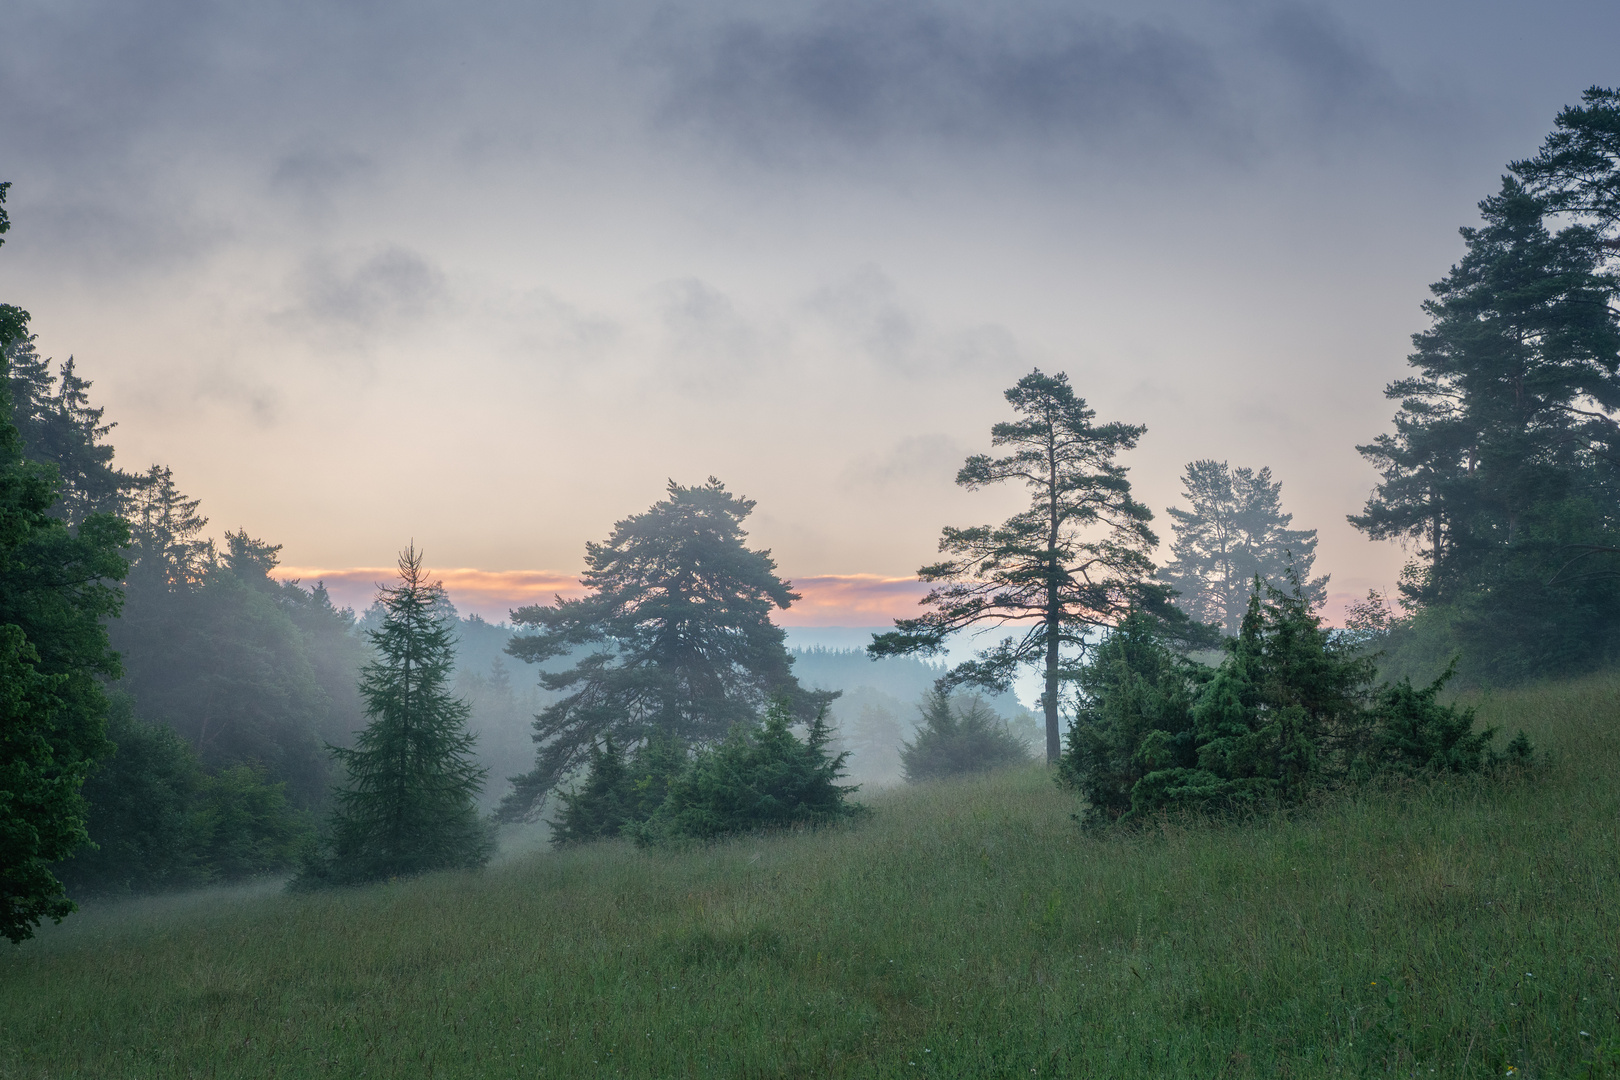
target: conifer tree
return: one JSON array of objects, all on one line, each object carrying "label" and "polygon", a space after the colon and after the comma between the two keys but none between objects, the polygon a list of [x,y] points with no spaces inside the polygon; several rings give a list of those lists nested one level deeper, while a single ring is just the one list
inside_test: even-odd
[{"label": "conifer tree", "polygon": [[531,664],[574,653],[578,661],[566,672],[540,672],[541,685],[567,694],[536,716],[533,739],[538,745],[535,769],[517,778],[499,813],[507,820],[533,820],[558,782],[585,762],[594,746],[607,737],[627,749],[657,737],[688,747],[717,742],[737,725],[754,722],[772,698],[785,695],[799,721],[808,723],[836,693],[804,690],[793,674],[783,630],[771,622],[771,611],[788,607],[799,597],[776,574],[770,552],[749,549],[742,524],[756,504],[731,493],[713,476],[703,486],[668,485],[668,497],[641,514],[617,522],[607,542],[587,544],[586,597],[516,610],[512,621],[542,632],[513,638],[506,651]]},{"label": "conifer tree", "polygon": [[1145,607],[1174,617],[1164,587],[1153,582],[1151,511],[1133,498],[1126,468],[1113,459],[1135,445],[1146,428],[1118,423],[1093,425],[1095,413],[1073,390],[1066,375],[1047,376],[1037,369],[1004,393],[1019,418],[992,427],[992,445],[1012,449],[1005,457],[970,456],[958,474],[956,483],[970,491],[1002,482],[1021,482],[1032,493],[1029,508],[998,526],[945,527],[938,548],[952,558],[920,568],[918,578],[938,585],[921,602],[932,609],[919,618],[896,620],[896,630],[875,636],[868,652],[875,657],[913,653],[938,654],[952,633],[982,625],[1020,627],[1018,635],[949,671],[944,683],[1005,690],[1019,667],[1037,667],[1043,672],[1047,760],[1059,758],[1059,690],[1096,627],[1112,625],[1134,608]]},{"label": "conifer tree", "polygon": [[[117,614],[122,598],[116,584],[128,568],[118,552],[127,541],[127,524],[112,515],[92,514],[73,532],[49,513],[58,496],[54,470],[25,458],[9,404],[9,380],[0,361],[0,934],[15,942],[29,937],[42,918],[60,919],[74,909],[50,866],[69,855],[86,837],[82,785],[93,763],[111,749],[104,735],[107,704],[101,681],[119,675],[118,656],[109,649],[103,621]],[[28,315],[19,308],[0,304],[0,348],[26,335]],[[9,227],[3,204],[8,185],[0,184],[0,234]]]},{"label": "conifer tree", "polygon": [[1557,579],[1559,569],[1575,551],[1606,543],[1620,500],[1620,308],[1620,276],[1604,269],[1608,248],[1598,227],[1580,222],[1552,230],[1546,204],[1513,177],[1504,177],[1499,194],[1480,203],[1484,225],[1461,230],[1467,250],[1424,304],[1432,325],[1414,337],[1413,375],[1389,385],[1385,395],[1401,402],[1393,431],[1358,449],[1382,472],[1382,481],[1353,525],[1375,539],[1416,539],[1418,559],[1401,582],[1402,601],[1436,631],[1462,647],[1464,672],[1497,680],[1530,677],[1589,666],[1611,655],[1620,635],[1614,578]]},{"label": "conifer tree", "polygon": [[1307,600],[1319,605],[1325,598],[1328,577],[1310,578],[1317,541],[1316,530],[1289,529],[1293,515],[1281,511],[1280,482],[1272,481],[1270,469],[1231,468],[1226,462],[1200,460],[1189,463],[1181,480],[1190,509],[1169,508],[1173,531],[1172,560],[1164,569],[1163,577],[1178,593],[1177,606],[1195,621],[1220,625],[1228,636],[1237,634],[1255,578],[1280,588],[1297,576]]},{"label": "conifer tree", "polygon": [[56,466],[61,496],[50,512],[75,526],[91,513],[124,514],[131,496],[142,480],[113,467],[114,447],[103,441],[115,425],[104,420],[104,409],[90,404],[88,392],[92,384],[78,374],[72,357],[53,373],[48,359],[39,355],[32,334],[5,347],[14,421],[19,431],[24,455],[32,460]]},{"label": "conifer tree", "polygon": [[946,692],[936,689],[925,698],[921,707],[922,723],[911,740],[901,744],[900,757],[904,777],[909,783],[985,772],[1030,761],[1029,748],[977,694],[954,698]]},{"label": "conifer tree", "polygon": [[488,861],[492,848],[490,832],[479,816],[474,802],[487,773],[472,759],[475,737],[466,730],[468,706],[447,689],[455,667],[452,629],[435,611],[444,600],[442,584],[428,580],[414,545],[400,555],[400,584],[381,589],[379,599],[384,611],[381,626],[367,633],[377,657],[362,673],[361,688],[371,720],[352,749],[332,748],[347,773],[347,783],[338,793],[330,828],[329,853],[306,871],[301,884],[364,882],[443,869],[477,867]]}]

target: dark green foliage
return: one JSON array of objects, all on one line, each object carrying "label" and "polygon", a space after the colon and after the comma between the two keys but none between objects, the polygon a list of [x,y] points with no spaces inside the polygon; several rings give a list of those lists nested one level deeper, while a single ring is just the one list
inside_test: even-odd
[{"label": "dark green foliage", "polygon": [[332,748],[348,775],[330,824],[329,850],[313,858],[298,883],[302,886],[359,883],[444,869],[483,866],[493,851],[490,830],[479,817],[474,800],[487,774],[473,762],[474,737],[466,731],[468,706],[448,690],[455,663],[452,630],[437,610],[443,599],[443,586],[427,579],[414,546],[400,555],[401,584],[383,589],[380,598],[385,614],[380,628],[367,632],[378,658],[363,671],[360,686],[370,721],[352,749]]},{"label": "dark green foliage", "polygon": [[1067,732],[1065,752],[1059,764],[1059,781],[1078,790],[1095,812],[1115,819],[1129,810],[1134,786],[1147,774],[1175,767],[1196,766],[1192,706],[1214,672],[1173,652],[1163,641],[1156,622],[1144,614],[1135,612],[1109,633],[1076,677],[1079,700],[1077,715]]},{"label": "dark green foliage", "polygon": [[38,355],[33,336],[23,337],[4,347],[10,385],[13,419],[19,430],[24,455],[32,460],[56,466],[61,496],[49,513],[76,525],[92,513],[124,514],[131,496],[143,480],[113,467],[114,447],[102,441],[114,425],[103,420],[104,409],[90,405],[88,392],[92,384],[78,375],[71,357],[53,374],[49,360]]},{"label": "dark green foliage", "polygon": [[192,747],[168,727],[144,723],[135,717],[131,698],[123,693],[113,695],[107,734],[117,750],[90,775],[84,787],[91,845],[82,848],[55,872],[77,894],[145,892],[237,880],[291,869],[314,831],[306,816],[288,806],[282,784],[267,783],[258,771],[238,765],[211,776],[205,772]]},{"label": "dark green foliage", "polygon": [[[111,749],[104,737],[106,702],[101,680],[119,675],[118,657],[109,648],[103,620],[117,614],[122,597],[116,585],[128,567],[118,553],[128,538],[126,523],[110,515],[92,514],[73,531],[49,514],[58,497],[55,471],[25,459],[9,403],[9,381],[0,367],[0,932],[14,942],[29,937],[42,918],[60,919],[74,908],[49,868],[83,843],[85,806],[79,790],[93,763]],[[0,306],[0,346],[26,331],[26,313]],[[0,233],[8,225],[0,206]]]},{"label": "dark green foliage", "polygon": [[1372,750],[1378,766],[1411,772],[1479,772],[1488,762],[1495,729],[1474,730],[1474,709],[1441,704],[1437,698],[1452,673],[1448,673],[1425,687],[1415,688],[1408,677],[1381,688],[1373,705],[1375,725]]},{"label": "dark green foliage", "polygon": [[[0,350],[14,342],[26,338],[29,313],[12,305],[0,303]],[[10,230],[9,216],[4,204],[11,182],[0,182],[0,247],[4,244],[3,235]]]},{"label": "dark green foliage", "polygon": [[1615,246],[1620,187],[1620,95],[1593,87],[1581,108],[1565,109],[1539,157],[1514,164],[1499,193],[1480,204],[1483,226],[1461,230],[1467,251],[1424,306],[1432,325],[1414,337],[1413,376],[1390,384],[1385,395],[1400,402],[1393,432],[1360,449],[1384,476],[1355,525],[1373,537],[1416,540],[1419,558],[1402,581],[1407,616],[1381,641],[1394,670],[1433,672],[1460,649],[1460,674],[1471,683],[1502,683],[1591,668],[1620,656],[1620,580],[1612,563],[1620,498],[1620,308]]},{"label": "dark green foliage", "polygon": [[787,701],[778,697],[766,711],[763,720],[750,725],[738,725],[721,743],[698,751],[687,768],[670,780],[666,799],[648,822],[634,831],[643,844],[679,840],[707,840],[754,831],[827,825],[868,815],[867,808],[849,800],[855,788],[838,784],[847,755],[827,752],[832,733],[821,713],[811,722],[804,741],[793,735],[794,712]]},{"label": "dark green foliage", "polygon": [[1513,162],[1510,168],[1552,212],[1573,216],[1612,237],[1620,227],[1620,89],[1593,86],[1582,94],[1582,105],[1563,108],[1556,119],[1554,129],[1535,158]]},{"label": "dark green foliage", "polygon": [[909,783],[986,772],[999,768],[1029,762],[1029,748],[977,694],[954,698],[938,689],[929,694],[921,707],[922,723],[911,741],[901,744],[900,757],[904,777]]},{"label": "dark green foliage", "polygon": [[975,455],[966,461],[955,482],[969,490],[1011,481],[1030,489],[1030,506],[1000,526],[945,527],[938,547],[951,558],[918,570],[920,580],[938,584],[923,601],[932,609],[918,618],[897,620],[894,631],[876,635],[868,649],[874,657],[911,653],[938,654],[952,633],[982,624],[1019,627],[1019,634],[951,670],[945,683],[1005,690],[1019,668],[1030,666],[1043,670],[1047,760],[1059,758],[1058,696],[1060,683],[1097,627],[1111,625],[1137,607],[1168,611],[1167,590],[1153,582],[1151,511],[1132,497],[1126,468],[1113,461],[1118,454],[1134,447],[1146,428],[1118,423],[1093,425],[1095,413],[1073,390],[1066,375],[1048,376],[1036,369],[1004,393],[1018,418],[993,425],[992,446],[1012,448],[1006,456]]},{"label": "dark green foliage", "polygon": [[1280,482],[1272,482],[1270,469],[1231,468],[1224,462],[1201,460],[1189,463],[1181,480],[1190,509],[1169,508],[1173,524],[1172,559],[1161,575],[1177,593],[1176,606],[1197,622],[1215,624],[1228,635],[1236,635],[1246,609],[1253,580],[1258,577],[1277,588],[1298,579],[1306,597],[1318,605],[1325,599],[1328,577],[1310,578],[1317,542],[1316,531],[1290,529],[1292,515],[1281,511]]},{"label": "dark green foliage", "polygon": [[627,759],[622,747],[608,737],[599,747],[592,747],[586,777],[577,788],[557,792],[562,811],[552,824],[551,842],[558,846],[617,837],[651,819],[667,797],[670,784],[687,766],[687,755],[676,743],[656,737],[644,743]]},{"label": "dark green foliage", "polygon": [[[1086,796],[1093,814],[1108,820],[1125,820],[1168,809],[1245,813],[1296,803],[1312,793],[1390,773],[1477,772],[1501,760],[1489,750],[1495,730],[1474,731],[1474,712],[1438,702],[1448,675],[1421,689],[1406,680],[1374,690],[1374,667],[1359,638],[1326,630],[1306,598],[1257,583],[1238,636],[1227,644],[1227,657],[1213,671],[1171,653],[1147,619],[1132,618],[1111,634],[1081,678],[1082,698],[1058,778]],[[1528,746],[1513,752],[1528,761]]]},{"label": "dark green foliage", "polygon": [[605,544],[588,543],[583,581],[593,592],[585,598],[519,609],[512,620],[539,633],[513,637],[507,651],[531,664],[584,653],[568,671],[541,671],[541,685],[566,695],[542,711],[533,725],[538,757],[533,771],[513,779],[514,790],[501,804],[505,820],[533,819],[559,780],[586,761],[596,743],[608,736],[625,746],[659,735],[690,746],[719,740],[736,724],[749,722],[773,695],[788,695],[798,718],[807,721],[836,694],[803,690],[794,676],[783,632],[769,617],[798,598],[777,575],[769,552],[749,550],[741,524],[755,506],[712,478],[700,488],[669,483],[668,496],[646,512],[618,522]]}]

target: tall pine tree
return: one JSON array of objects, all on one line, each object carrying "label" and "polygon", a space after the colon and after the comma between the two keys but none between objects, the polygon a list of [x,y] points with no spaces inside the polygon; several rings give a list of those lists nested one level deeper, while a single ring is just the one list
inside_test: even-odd
[{"label": "tall pine tree", "polygon": [[1019,418],[992,427],[992,446],[1011,448],[1005,457],[970,456],[956,478],[968,491],[1005,482],[1022,483],[1030,492],[1030,507],[998,526],[945,527],[938,548],[952,558],[920,568],[918,578],[937,585],[922,602],[933,610],[915,619],[896,620],[896,630],[875,636],[868,650],[873,657],[942,651],[951,633],[983,625],[1020,628],[1017,634],[948,672],[945,685],[971,684],[1005,691],[1018,669],[1029,665],[1043,671],[1047,761],[1059,758],[1059,691],[1097,627],[1111,625],[1138,606],[1172,615],[1163,586],[1153,583],[1151,511],[1133,498],[1126,470],[1114,458],[1135,445],[1146,428],[1118,423],[1093,425],[1095,413],[1073,390],[1066,375],[1047,376],[1037,369],[1004,393]]},{"label": "tall pine tree", "polygon": [[332,750],[348,773],[331,820],[329,851],[302,876],[301,884],[365,882],[444,869],[477,867],[487,862],[493,848],[490,834],[474,803],[487,774],[473,759],[474,736],[467,731],[468,706],[448,690],[455,664],[453,631],[436,612],[444,597],[442,584],[428,580],[414,545],[400,555],[400,584],[381,589],[382,625],[368,634],[378,656],[362,673],[361,688],[371,720],[353,748]]}]

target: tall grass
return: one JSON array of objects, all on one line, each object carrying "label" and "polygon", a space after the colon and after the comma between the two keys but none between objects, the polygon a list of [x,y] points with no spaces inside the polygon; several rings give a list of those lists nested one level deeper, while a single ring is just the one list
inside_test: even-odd
[{"label": "tall grass", "polygon": [[1170,822],[1139,833],[1089,836],[1072,822],[1073,802],[1038,769],[909,789],[874,798],[876,817],[853,829],[743,840],[678,852],[645,852],[617,842],[514,859],[491,868],[331,894],[211,893],[92,908],[0,957],[0,1077],[236,1076],[1021,1076],[1209,1076],[1620,1076],[1619,910],[1620,676],[1497,694],[1478,703],[1483,721],[1526,731],[1553,760],[1531,777],[1448,781],[1360,792],[1281,818],[1249,823]]}]

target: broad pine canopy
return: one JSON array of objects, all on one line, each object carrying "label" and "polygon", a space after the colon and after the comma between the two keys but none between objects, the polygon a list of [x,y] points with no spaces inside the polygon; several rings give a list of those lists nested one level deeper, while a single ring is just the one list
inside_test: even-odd
[{"label": "broad pine canopy", "polygon": [[510,821],[538,815],[548,794],[567,773],[585,762],[597,741],[611,736],[621,745],[634,745],[656,734],[687,745],[716,742],[736,724],[753,722],[775,696],[786,696],[796,717],[808,723],[834,694],[801,689],[793,673],[783,631],[771,622],[771,611],[788,608],[798,597],[778,575],[770,552],[749,549],[742,523],[756,506],[712,477],[702,486],[685,487],[670,480],[667,497],[643,513],[618,521],[606,543],[587,543],[584,583],[592,592],[584,598],[522,608],[512,614],[516,625],[537,627],[539,634],[513,637],[508,653],[536,665],[565,655],[575,661],[567,671],[541,671],[541,685],[567,694],[536,717],[534,739],[538,745],[536,769],[513,780],[514,790],[502,804],[501,815]]}]

